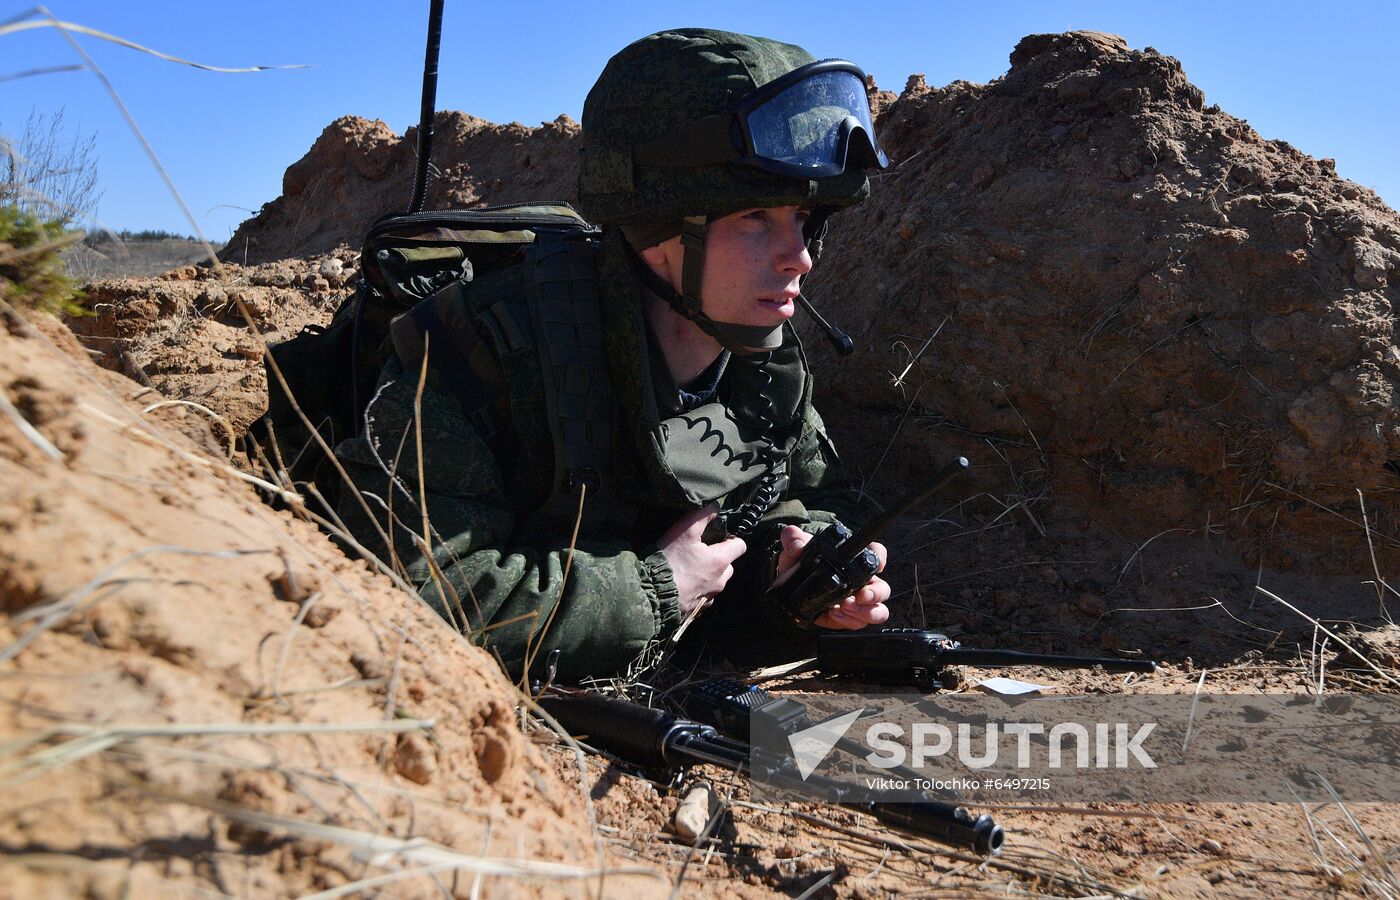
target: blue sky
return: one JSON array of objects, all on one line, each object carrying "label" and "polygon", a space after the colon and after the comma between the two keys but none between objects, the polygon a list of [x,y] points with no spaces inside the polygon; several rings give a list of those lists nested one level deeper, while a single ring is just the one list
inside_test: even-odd
[{"label": "blue sky", "polygon": [[[1025,34],[1086,28],[1122,34],[1135,47],[1152,46],[1179,59],[1210,102],[1248,121],[1267,138],[1283,138],[1311,155],[1335,157],[1340,174],[1375,189],[1393,205],[1400,205],[1400,176],[1392,162],[1400,129],[1396,96],[1400,86],[1399,3],[1231,2],[1125,3],[1121,2],[883,3],[634,2],[536,0],[529,4],[447,0],[438,104],[498,122],[538,123],[564,113],[578,118],[587,90],[609,56],[633,39],[661,28],[702,25],[771,36],[803,45],[818,57],[839,56],[859,62],[884,88],[899,91],[911,73],[923,73],[931,86],[958,79],[985,82],[1004,74],[1011,49]],[[251,1],[215,4],[54,0],[49,7],[58,18],[112,33],[165,52],[220,66],[306,64],[307,69],[229,75],[199,71],[89,38],[78,38],[117,88],[211,240],[223,240],[250,211],[279,195],[282,172],[303,155],[329,121],[347,113],[383,119],[399,133],[417,120],[427,0]],[[0,133],[14,134],[31,110],[64,110],[69,125],[97,135],[103,198],[99,216],[109,228],[191,230],[93,73],[69,72],[0,82]],[[79,62],[61,36],[50,28],[0,35],[0,78],[35,68]],[[0,23],[29,8],[0,4]]]}]

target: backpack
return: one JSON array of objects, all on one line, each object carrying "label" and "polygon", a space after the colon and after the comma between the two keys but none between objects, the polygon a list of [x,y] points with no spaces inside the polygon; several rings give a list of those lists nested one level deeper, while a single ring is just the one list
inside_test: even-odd
[{"label": "backpack", "polygon": [[[606,380],[598,312],[595,257],[601,230],[587,223],[565,202],[391,215],[376,221],[365,238],[356,292],[341,305],[327,326],[307,325],[298,336],[269,348],[267,412],[249,428],[248,457],[272,474],[274,482],[313,487],[333,513],[343,484],[335,468],[306,425],[310,423],[329,449],[359,434],[378,376],[395,349],[395,321],[430,331],[443,303],[461,303],[497,355],[537,353],[545,391],[517,397],[512,386],[511,410],[541,407],[554,441],[554,490],[546,506],[562,506],[574,483],[595,481],[610,448],[606,398],[600,395]],[[476,308],[470,286],[474,278],[515,265],[528,266],[529,301],[507,310]],[[432,349],[441,369],[451,372],[453,347],[446,341]]]}]

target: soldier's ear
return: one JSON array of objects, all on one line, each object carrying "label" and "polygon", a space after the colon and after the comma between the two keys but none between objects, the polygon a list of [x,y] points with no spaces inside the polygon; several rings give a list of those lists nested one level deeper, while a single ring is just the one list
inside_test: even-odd
[{"label": "soldier's ear", "polygon": [[652,271],[674,286],[678,284],[681,270],[681,251],[679,236],[641,250],[639,255]]}]

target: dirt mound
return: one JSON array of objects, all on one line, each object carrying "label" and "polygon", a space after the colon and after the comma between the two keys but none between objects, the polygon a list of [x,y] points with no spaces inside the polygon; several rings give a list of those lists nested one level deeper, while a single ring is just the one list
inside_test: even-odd
[{"label": "dirt mound", "polygon": [[[559,779],[517,722],[514,694],[493,662],[384,577],[346,559],[309,523],[267,508],[223,461],[178,433],[185,410],[165,407],[146,415],[131,398],[150,390],[94,366],[66,329],[47,319],[32,326],[12,316],[0,323],[0,390],[15,415],[0,415],[0,739],[3,744],[0,841],[16,861],[0,894],[7,896],[152,896],[193,889],[246,897],[304,894],[433,864],[460,865],[388,880],[390,893],[420,896],[437,888],[467,897],[477,871],[511,873],[509,890],[538,894],[521,876],[564,887],[584,869],[613,867],[596,844],[582,795]],[[610,875],[613,890],[646,888],[647,881]],[[506,883],[487,874],[483,886]]]},{"label": "dirt mound", "polygon": [[[819,339],[808,341],[823,379],[822,402],[847,452],[862,469],[924,470],[955,448],[979,460],[983,486],[1010,505],[1035,499],[1043,517],[1098,527],[1136,541],[1168,529],[1226,533],[1249,562],[1335,573],[1370,566],[1358,490],[1365,494],[1372,543],[1387,566],[1400,559],[1400,423],[1391,400],[1400,366],[1393,325],[1393,271],[1400,263],[1400,219],[1369,190],[1337,177],[1331,161],[1312,159],[1206,103],[1175,60],[1108,34],[1028,36],[1014,51],[1010,73],[988,86],[960,82],[932,90],[916,75],[898,98],[871,86],[882,139],[898,166],[878,181],[871,202],[837,217],[811,296],[847,307],[838,317],[866,351],[838,365]],[[241,227],[224,256],[257,261],[354,245],[377,215],[402,206],[409,192],[415,131],[399,139],[382,123],[347,117],[334,121],[284,179],[284,194]],[[455,111],[438,115],[431,207],[574,197],[576,126],[565,117],[536,129],[493,125]],[[251,408],[262,375],[236,366]]]},{"label": "dirt mound", "polygon": [[[463,867],[381,885],[386,893],[475,895],[475,872],[494,862],[527,877],[530,860],[613,868],[604,887],[561,885],[603,895],[646,893],[652,881],[621,876],[597,844],[711,896],[812,893],[859,897],[906,891],[1213,896],[1222,882],[1241,895],[1390,889],[1383,837],[1396,832],[1395,806],[1167,805],[1085,815],[1006,810],[1013,849],[987,864],[890,833],[852,810],[738,805],[700,849],[663,838],[677,799],[600,762],[541,750],[513,713],[514,696],[493,665],[381,576],[345,559],[308,523],[264,507],[223,459],[224,427],[191,401],[240,428],[262,409],[260,352],[234,298],[272,341],[327,319],[354,276],[354,244],[371,220],[407,197],[412,142],[370,122],[340,119],[288,176],[292,189],[239,231],[251,261],[308,253],[307,257],[89,285],[91,316],[72,321],[86,347],[45,319],[42,337],[11,319],[0,328],[0,439],[0,840],[16,864],[0,896],[148,895],[199,890],[254,896],[298,895],[435,864]],[[980,458],[983,486],[1006,504],[979,530],[899,534],[898,613],[984,646],[1152,654],[1168,664],[1153,678],[1126,683],[1097,672],[1020,674],[1078,692],[1309,690],[1378,687],[1370,672],[1348,669],[1293,612],[1254,603],[1256,577],[1315,616],[1361,619],[1379,598],[1352,578],[1326,592],[1302,574],[1277,577],[1207,555],[1228,531],[1278,561],[1280,549],[1319,555],[1312,569],[1337,571],[1355,559],[1356,541],[1330,546],[1320,502],[1353,519],[1348,490],[1363,487],[1381,555],[1394,528],[1394,500],[1379,469],[1395,455],[1387,390],[1395,375],[1389,285],[1396,218],[1374,196],[1203,103],[1172,60],[1101,35],[1028,37],[1003,81],[930,90],[917,78],[880,120],[899,165],[863,209],[838,216],[813,297],[832,284],[865,301],[826,304],[867,352],[840,364],[812,337],[825,414],[852,460],[887,491],[960,449]],[[462,154],[429,206],[573,195],[572,122],[552,136],[444,113],[482,155]],[[1393,670],[1396,629],[1345,634],[1358,650]],[[483,892],[533,894],[535,885],[488,875]],[[1103,537],[1113,527],[1134,538],[1122,556]],[[725,794],[748,795],[730,776],[710,772]]]},{"label": "dirt mound", "polygon": [[85,286],[83,304],[93,315],[70,318],[68,324],[98,362],[170,398],[200,404],[224,419],[214,425],[221,438],[227,438],[231,430],[240,433],[266,409],[266,382],[260,341],[250,332],[238,304],[243,303],[266,342],[274,343],[294,337],[306,324],[326,325],[335,309],[352,291],[359,255],[344,246],[321,256],[285,260],[249,267],[225,263],[220,269],[184,265],[156,279],[125,278],[99,281]]},{"label": "dirt mound", "polygon": [[[370,225],[382,215],[405,210],[410,198],[416,158],[417,127],[399,137],[384,122],[347,115],[329,124],[306,155],[284,173],[282,196],[265,205],[257,215],[241,224],[220,255],[225,261],[255,263],[326,252],[343,243],[358,247]],[[576,194],[577,162],[574,141],[580,126],[565,114],[535,129],[516,123],[496,125],[460,112],[440,112],[434,117],[433,162],[425,209],[458,208],[524,201],[557,200],[572,202]]]},{"label": "dirt mound", "polygon": [[1206,103],[1175,59],[1109,35],[1084,33],[1027,36],[1014,50],[1008,75],[986,86],[961,82],[931,90],[918,75],[878,122],[881,139],[897,166],[878,181],[872,201],[837,218],[811,294],[819,309],[826,303],[866,351],[837,363],[824,342],[811,337],[827,417],[868,471],[901,423],[884,465],[924,471],[956,450],[980,461],[984,486],[1011,505],[1043,498],[1037,515],[1102,527],[1138,541],[1166,530],[1227,534],[1253,563],[1286,567],[1305,557],[1317,573],[1371,571],[1357,491],[1364,492],[1375,549],[1390,566],[1400,559],[1400,419],[1394,403],[1400,360],[1394,331],[1400,220],[1372,191],[1338,177],[1331,160],[1315,160]]}]

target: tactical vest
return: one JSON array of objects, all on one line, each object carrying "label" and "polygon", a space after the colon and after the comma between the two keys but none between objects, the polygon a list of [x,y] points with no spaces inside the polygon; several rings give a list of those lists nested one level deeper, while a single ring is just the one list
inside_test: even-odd
[{"label": "tactical vest", "polygon": [[[611,477],[616,419],[604,348],[597,269],[598,242],[588,233],[540,230],[517,264],[523,267],[524,295],[503,297],[488,305],[479,305],[470,282],[458,281],[432,295],[392,322],[390,334],[393,349],[408,373],[418,372],[426,349],[438,384],[463,403],[463,413],[490,446],[501,429],[511,426],[526,434],[547,432],[552,460],[551,490],[544,503],[528,515],[542,527],[573,522],[578,513],[579,487],[587,485],[585,516],[590,529],[604,523],[626,525],[634,512],[618,499]],[[486,341],[505,378],[512,423],[501,423],[494,412],[494,398],[480,385],[471,384],[469,356],[475,341]]]},{"label": "tactical vest", "polygon": [[[370,229],[361,252],[361,277],[354,295],[340,305],[328,326],[307,326],[298,336],[271,347],[267,368],[268,409],[250,428],[244,444],[250,458],[275,480],[314,496],[306,487],[313,486],[333,513],[343,484],[325,451],[363,431],[363,417],[381,370],[394,352],[415,374],[422,360],[426,333],[434,374],[454,395],[471,397],[464,360],[471,343],[485,335],[507,374],[512,418],[543,426],[551,436],[555,488],[545,505],[552,511],[575,506],[565,500],[568,486],[596,481],[611,451],[610,403],[598,312],[596,261],[599,233],[565,203],[549,203],[385,216]],[[527,297],[479,309],[471,285],[475,279],[517,266],[526,267]],[[472,420],[486,438],[499,426],[477,406]],[[595,491],[589,507],[600,509],[603,491]]]},{"label": "tactical vest", "polygon": [[[625,529],[636,519],[636,508],[619,496],[616,472],[618,421],[606,354],[599,277],[602,236],[565,204],[418,213],[384,218],[369,231],[361,257],[363,277],[355,295],[339,308],[328,328],[311,327],[270,351],[268,413],[250,429],[254,453],[285,480],[313,483],[334,511],[341,486],[339,476],[305,426],[310,421],[328,447],[361,433],[376,380],[391,355],[397,355],[408,375],[417,376],[426,350],[433,382],[461,402],[463,414],[488,444],[506,427],[548,446],[547,453],[537,448],[525,464],[551,469],[537,480],[550,484],[547,496],[523,512],[522,527],[567,531],[578,515],[580,486],[587,485],[583,532],[616,526]],[[783,488],[784,461],[798,437],[794,428],[776,445],[764,446],[772,435],[759,435],[716,402],[661,423],[649,442],[659,479],[677,482],[666,506],[704,503],[767,472],[745,507],[755,521]],[[503,386],[477,384],[468,359],[484,341],[503,375],[510,422],[502,422],[494,406]],[[499,297],[478,288],[483,277],[513,277],[521,289]],[[758,371],[762,383],[751,392],[766,402],[767,374]],[[804,383],[788,413],[808,401]],[[793,361],[805,372],[799,346]]]}]

